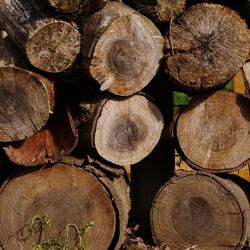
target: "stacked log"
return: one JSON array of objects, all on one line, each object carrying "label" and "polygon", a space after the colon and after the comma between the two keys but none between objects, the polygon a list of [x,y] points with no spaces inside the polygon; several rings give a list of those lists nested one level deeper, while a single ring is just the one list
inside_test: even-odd
[{"label": "stacked log", "polygon": [[[250,230],[249,205],[246,194],[239,184],[229,178],[229,173],[240,169],[250,161],[250,149],[249,76],[250,32],[244,20],[233,10],[218,4],[200,3],[185,9],[186,0],[126,1],[131,7],[117,1],[99,0],[95,1],[49,0],[42,3],[38,0],[14,1],[0,0],[0,28],[7,32],[7,36],[1,32],[0,49],[0,178],[5,180],[0,189],[0,245],[4,250],[23,249],[128,249],[124,243],[127,237],[136,237],[140,232],[147,241],[153,240],[157,246],[173,249],[239,249],[244,245]],[[180,89],[193,96],[190,104],[173,119],[172,91]],[[221,89],[240,71],[246,88],[241,94]],[[175,148],[191,169],[174,173],[174,162]],[[139,230],[127,228],[139,222]],[[10,176],[9,166],[14,166],[15,170]]]}]

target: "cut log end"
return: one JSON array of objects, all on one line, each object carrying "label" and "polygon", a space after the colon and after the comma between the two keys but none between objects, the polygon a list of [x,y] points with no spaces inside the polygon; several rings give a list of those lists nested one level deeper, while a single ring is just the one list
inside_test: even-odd
[{"label": "cut log end", "polygon": [[151,226],[154,239],[156,243],[160,245],[164,243],[172,249],[190,249],[198,247],[200,249],[240,249],[246,240],[247,236],[249,218],[246,212],[249,207],[247,198],[243,191],[238,192],[238,188],[228,184],[225,180],[207,173],[181,172],[162,187],[158,193],[154,201],[151,212]]},{"label": "cut log end", "polygon": [[195,97],[190,104],[184,111],[178,119],[176,128],[179,145],[189,164],[194,168],[211,172],[228,172],[233,171],[241,167],[250,160],[249,146],[250,144],[250,136],[249,132],[250,128],[250,123],[249,100],[241,95],[232,92],[219,90],[215,92],[201,95]]},{"label": "cut log end", "polygon": [[42,70],[47,72],[54,73],[61,72],[68,68],[73,64],[77,57],[80,52],[80,41],[81,39],[80,34],[73,26],[66,22],[57,20],[51,20],[30,35],[26,45],[26,53],[29,60],[32,65]]},{"label": "cut log end", "polygon": [[[107,90],[112,93],[123,96],[127,96],[136,93],[147,85],[155,75],[159,67],[160,61],[163,55],[163,46],[164,40],[156,27],[149,20],[121,4],[116,2],[117,9],[116,18],[111,15],[104,15],[97,27],[91,29],[104,29],[99,37],[91,41],[87,40],[91,37],[90,30],[94,23],[87,23],[85,29],[86,39],[82,42],[87,44],[92,43],[90,51],[84,47],[82,51],[85,58],[90,61],[89,66],[89,71],[92,77],[98,81],[100,85],[106,84],[108,80],[112,80]],[[113,11],[113,5],[109,2],[102,11],[108,11],[109,7]],[[97,13],[95,17],[100,17],[101,13]],[[93,16],[90,20],[94,20]]]},{"label": "cut log end", "polygon": [[236,12],[221,5],[214,4],[202,3],[193,6],[177,19],[177,21],[171,25],[169,33],[166,37],[166,48],[168,51],[165,62],[166,71],[174,78],[177,85],[188,91],[196,91],[200,89],[207,89],[222,85],[232,78],[247,59],[250,49],[250,33],[245,22]]},{"label": "cut log end", "polygon": [[159,18],[159,22],[166,22],[171,20],[171,18],[175,18],[181,14],[184,11],[186,3],[186,0],[167,0],[169,1],[163,0],[157,0],[157,7]]},{"label": "cut log end", "polygon": [[108,100],[105,104],[98,120],[97,121],[96,129],[94,137],[94,142],[97,152],[105,159],[118,165],[130,165],[138,162],[147,156],[153,149],[159,141],[163,127],[164,121],[160,112],[155,105],[142,96],[137,95],[130,98],[119,100]]},{"label": "cut log end", "polygon": [[[0,204],[1,208],[0,215],[0,221],[1,227],[0,232],[1,244],[4,249],[32,249],[39,241],[39,231],[35,230],[33,236],[29,231],[28,222],[37,215],[41,217],[46,216],[51,220],[51,227],[47,226],[45,230],[44,240],[52,241],[55,237],[59,238],[60,242],[65,242],[65,230],[68,225],[73,224],[80,228],[94,220],[94,224],[90,231],[86,233],[85,238],[88,250],[97,250],[108,249],[114,235],[116,224],[115,212],[111,200],[102,184],[91,174],[81,169],[70,166],[66,164],[57,164],[49,168],[32,171],[25,170],[18,174],[7,183],[1,194]],[[69,231],[69,236],[67,246],[72,250],[76,245],[76,234],[74,229]]]},{"label": "cut log end", "polygon": [[28,71],[13,67],[0,67],[1,88],[0,89],[0,141],[4,142],[22,140],[32,135],[41,129],[46,123],[49,117],[50,107],[50,98],[47,89],[35,75]]},{"label": "cut log end", "polygon": [[57,10],[63,12],[72,12],[76,11],[79,7],[81,3],[81,0],[48,0],[48,1],[52,7],[53,7]]}]

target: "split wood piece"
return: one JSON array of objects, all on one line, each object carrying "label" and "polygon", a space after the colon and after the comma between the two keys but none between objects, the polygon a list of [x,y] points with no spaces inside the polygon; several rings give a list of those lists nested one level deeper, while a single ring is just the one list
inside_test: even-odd
[{"label": "split wood piece", "polygon": [[175,18],[181,13],[185,10],[186,0],[141,0],[137,1],[129,0],[125,0],[125,3],[128,4],[137,10],[141,13],[149,18],[156,23],[169,21],[174,18]]},{"label": "split wood piece", "polygon": [[130,209],[131,209],[130,190],[127,179],[125,174],[125,170],[123,168],[123,173],[118,176],[113,176],[110,178],[106,175],[104,175],[102,169],[104,169],[101,162],[99,162],[94,165],[85,165],[85,169],[95,175],[98,179],[106,188],[108,192],[112,198],[113,204],[116,210],[117,226],[115,235],[110,249],[120,250],[122,245],[126,238],[126,235]]},{"label": "split wood piece", "polygon": [[104,100],[94,103],[81,103],[82,112],[81,119],[81,124],[79,127],[79,136],[83,146],[90,145],[95,148],[101,157],[108,161],[121,166],[135,164],[147,156],[154,148],[160,139],[164,124],[164,119],[159,109],[150,101],[145,97],[141,95],[134,95],[134,96],[126,98],[102,99]]},{"label": "split wood piece", "polygon": [[109,2],[102,10],[89,17],[84,28],[84,34],[82,44],[83,66],[86,70],[101,86],[101,90],[107,90],[112,93],[123,96],[127,96],[136,93],[146,86],[152,79],[155,75],[159,67],[161,59],[163,55],[163,47],[164,39],[159,31],[150,20],[135,11],[124,4],[119,2]]},{"label": "split wood piece", "polygon": [[176,176],[171,178],[160,190],[156,196],[151,211],[151,229],[155,243],[161,245],[164,243],[172,249],[191,249],[193,248],[210,250],[215,249],[225,250],[242,248],[247,237],[249,218],[249,205],[246,194],[233,183],[229,183],[221,178],[215,176],[204,172],[179,172]]},{"label": "split wood piece", "polygon": [[[64,231],[68,225],[73,224],[80,228],[94,220],[94,224],[90,230],[85,236],[87,241],[87,246],[89,250],[99,250],[108,249],[114,235],[116,224],[115,211],[112,205],[111,199],[102,184],[91,174],[81,169],[65,164],[59,163],[51,167],[41,169],[36,171],[22,170],[10,179],[3,189],[0,196],[0,237],[2,246],[5,250],[22,249],[32,249],[39,241],[39,230],[35,231],[33,236],[29,231],[27,222],[37,215],[41,217],[47,216],[51,221],[51,227],[47,226],[44,233],[44,241],[59,237],[60,241],[64,242]],[[76,231],[73,229],[69,231],[69,241],[67,245],[72,250],[76,243]]]},{"label": "split wood piece", "polygon": [[32,2],[28,0],[27,1],[13,0],[14,1],[0,0],[1,7],[0,12],[0,22],[2,27],[16,44],[20,47],[27,57],[32,65],[44,71],[54,73],[61,72],[70,67],[74,62],[80,51],[80,33],[70,24],[64,21],[44,17]]},{"label": "split wood piece", "polygon": [[73,120],[70,113],[68,109],[65,105],[57,105],[58,109],[53,114],[45,127],[34,135],[28,138],[24,141],[20,142],[4,147],[4,151],[8,157],[13,163],[27,167],[31,167],[43,164],[54,163],[60,160],[63,156],[67,155],[72,152],[76,145],[78,141],[78,135],[74,125]]},{"label": "split wood piece", "polygon": [[231,172],[244,166],[250,159],[249,144],[250,146],[250,108],[250,101],[245,97],[233,92],[219,90],[219,91],[198,95],[194,97],[189,105],[180,116],[177,122],[176,129],[176,133],[180,148],[190,166],[196,169],[215,173],[224,172]]},{"label": "split wood piece", "polygon": [[203,3],[192,6],[185,12],[172,24],[168,33],[165,38],[166,46],[165,69],[173,78],[176,85],[186,91],[195,91],[205,89],[214,88],[226,84],[229,79],[230,81],[246,60],[250,51],[250,32],[244,20],[234,11],[221,5],[207,3]]}]

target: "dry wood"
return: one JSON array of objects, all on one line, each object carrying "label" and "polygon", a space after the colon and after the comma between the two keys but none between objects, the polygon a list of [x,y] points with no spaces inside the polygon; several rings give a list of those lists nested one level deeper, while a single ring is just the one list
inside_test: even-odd
[{"label": "dry wood", "polygon": [[54,8],[59,11],[66,12],[73,12],[77,10],[80,6],[81,2],[81,0],[48,0],[49,4]]},{"label": "dry wood", "polygon": [[124,4],[117,2],[109,2],[102,10],[96,13],[89,18],[84,28],[84,34],[82,44],[83,66],[92,77],[97,80],[101,86],[101,90],[107,90],[115,94],[125,96],[133,94],[137,92],[147,85],[156,73],[159,67],[160,60],[163,55],[163,39],[158,29],[154,26],[152,22]]},{"label": "dry wood", "polygon": [[151,212],[151,227],[153,236],[156,243],[160,245],[164,243],[172,249],[204,249],[208,250],[217,249],[223,250],[230,249],[241,249],[247,237],[249,218],[249,205],[246,194],[235,184],[222,179],[213,175],[203,172],[183,172],[181,171],[161,188],[154,200]]},{"label": "dry wood", "polygon": [[138,1],[130,0],[125,0],[124,2],[130,5],[141,13],[149,18],[153,21],[157,23],[159,22],[163,22],[170,21],[172,17],[173,18],[176,18],[180,13],[184,11],[186,0],[136,0]]},{"label": "dry wood", "polygon": [[166,48],[167,52],[165,62],[166,71],[172,76],[175,81],[176,85],[187,91],[194,91],[202,89],[207,89],[222,85],[233,78],[233,77],[246,60],[249,54],[250,48],[250,33],[244,20],[234,11],[221,5],[202,3],[193,6],[185,12],[173,23],[169,32],[166,37]]},{"label": "dry wood", "polygon": [[191,102],[178,119],[176,127],[176,133],[180,148],[184,155],[188,164],[196,169],[205,170],[211,172],[229,172],[238,169],[250,160],[250,154],[249,150],[250,140],[250,136],[249,132],[250,128],[250,101],[245,97],[233,92],[219,90],[215,92],[211,92],[204,94],[197,95]]},{"label": "dry wood", "polygon": [[82,146],[83,148],[90,145],[96,148],[97,152],[106,160],[118,165],[130,165],[140,161],[148,155],[154,148],[160,139],[163,127],[164,121],[163,117],[159,109],[150,101],[145,97],[141,95],[135,95],[131,97],[123,98],[104,99],[94,102],[93,100],[91,103],[85,102],[81,103],[82,114],[81,115],[81,124],[79,127],[79,134]]},{"label": "dry wood", "polygon": [[244,75],[245,79],[245,84],[247,91],[248,89],[249,95],[250,97],[250,61],[249,61],[245,63],[242,68],[243,70]]},{"label": "dry wood", "polygon": [[63,156],[67,155],[72,152],[76,145],[78,141],[78,135],[74,125],[72,117],[70,112],[66,106],[60,103],[52,116],[44,128],[39,131],[34,135],[21,142],[18,142],[14,144],[4,147],[4,151],[8,157],[13,163],[27,167],[31,167],[43,164],[54,163],[60,160]]},{"label": "dry wood", "polygon": [[[109,196],[103,185],[91,174],[81,169],[65,164],[59,163],[49,168],[40,169],[36,171],[24,170],[18,173],[10,179],[3,189],[0,196],[0,237],[2,245],[5,250],[22,249],[32,249],[38,240],[38,234],[31,236],[26,223],[36,215],[47,216],[51,219],[51,227],[47,227],[44,236],[45,240],[58,236],[62,243],[64,238],[63,231],[70,223],[80,227],[94,220],[94,225],[91,230],[91,234],[87,238],[87,248],[90,250],[99,250],[108,249],[114,235],[116,224],[115,211]],[[75,244],[75,232],[73,229],[70,233],[69,242],[67,245],[71,250]]]},{"label": "dry wood", "polygon": [[54,84],[46,78],[29,70],[15,66],[15,65],[23,67],[25,64],[25,60],[21,58],[20,53],[16,47],[10,41],[8,37],[3,38],[5,39],[0,39],[0,53],[1,57],[0,62],[0,77],[1,81],[0,96],[0,141],[4,142],[22,140],[32,135],[41,129],[46,123],[54,107]]},{"label": "dry wood", "polygon": [[74,62],[80,51],[80,33],[70,24],[64,21],[44,17],[38,10],[32,1],[26,1],[12,0],[14,1],[0,0],[1,7],[0,10],[0,21],[1,25],[15,43],[20,47],[27,57],[32,65],[42,70],[53,73],[60,72],[70,67]]}]

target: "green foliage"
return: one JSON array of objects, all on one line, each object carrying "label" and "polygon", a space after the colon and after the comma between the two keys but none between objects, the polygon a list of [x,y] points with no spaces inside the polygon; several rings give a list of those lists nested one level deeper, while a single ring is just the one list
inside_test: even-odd
[{"label": "green foliage", "polygon": [[191,97],[186,94],[182,92],[174,91],[173,94],[173,98],[174,106],[181,106],[188,105],[190,101],[193,98]]},{"label": "green foliage", "polygon": [[34,236],[36,233],[39,237],[38,242],[36,243],[32,249],[33,250],[69,250],[68,243],[69,245],[69,240],[70,232],[73,230],[76,237],[76,246],[74,246],[73,250],[86,250],[87,248],[87,240],[90,235],[91,231],[91,228],[95,225],[94,221],[90,221],[90,222],[80,227],[78,227],[74,224],[68,224],[63,232],[63,241],[61,242],[58,236],[55,236],[51,239],[46,239],[45,241],[45,232],[48,227],[51,227],[51,219],[48,218],[48,216],[42,216],[36,215],[26,223],[27,226],[31,236]]}]

